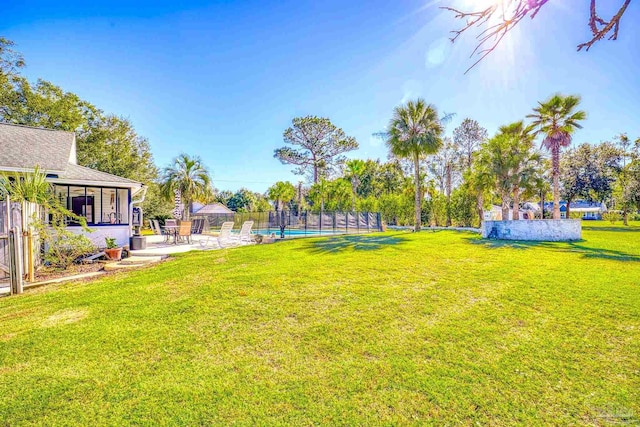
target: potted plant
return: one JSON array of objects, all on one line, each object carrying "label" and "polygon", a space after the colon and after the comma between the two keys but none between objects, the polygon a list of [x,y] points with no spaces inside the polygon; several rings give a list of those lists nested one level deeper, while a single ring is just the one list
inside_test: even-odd
[{"label": "potted plant", "polygon": [[122,253],[123,248],[118,246],[115,238],[111,237],[105,237],[106,246],[105,253],[107,257],[111,260],[117,261],[121,259]]}]

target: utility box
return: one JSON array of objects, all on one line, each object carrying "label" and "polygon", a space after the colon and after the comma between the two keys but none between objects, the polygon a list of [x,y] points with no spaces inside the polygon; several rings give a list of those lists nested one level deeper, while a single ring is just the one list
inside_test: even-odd
[{"label": "utility box", "polygon": [[134,236],[130,238],[130,249],[133,250],[141,250],[146,249],[146,237],[144,236]]}]

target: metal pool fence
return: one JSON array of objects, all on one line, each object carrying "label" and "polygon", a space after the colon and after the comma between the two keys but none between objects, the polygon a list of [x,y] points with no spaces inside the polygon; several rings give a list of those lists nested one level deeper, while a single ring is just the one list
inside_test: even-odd
[{"label": "metal pool fence", "polygon": [[359,212],[327,212],[315,213],[308,211],[297,213],[293,211],[272,211],[268,212],[257,212],[243,213],[194,215],[193,218],[206,218],[210,230],[218,230],[224,222],[234,221],[234,228],[239,228],[246,221],[254,221],[253,232],[267,236],[275,235],[277,237],[297,237],[319,235],[342,234],[358,234],[378,231],[382,231],[381,213]]}]

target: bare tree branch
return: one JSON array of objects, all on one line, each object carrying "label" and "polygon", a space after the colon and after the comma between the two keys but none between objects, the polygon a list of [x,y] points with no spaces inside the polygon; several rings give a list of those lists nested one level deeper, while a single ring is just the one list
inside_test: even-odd
[{"label": "bare tree branch", "polygon": [[[473,28],[482,29],[476,37],[478,43],[469,57],[480,56],[466,71],[465,74],[479,63],[488,55],[493,52],[508,32],[512,30],[524,17],[528,16],[532,19],[536,17],[539,11],[550,0],[502,0],[482,10],[467,12],[451,7],[440,7],[454,13],[454,18],[466,21],[464,26],[459,29],[451,31],[453,35],[450,39],[453,43],[464,33]],[[577,45],[578,52],[583,48],[587,51],[595,43],[610,33],[609,40],[616,40],[618,35],[620,21],[631,0],[625,0],[618,12],[612,17],[610,21],[606,21],[597,14],[596,0],[591,0],[589,24],[593,37],[590,41]]]},{"label": "bare tree branch", "polygon": [[609,22],[604,21],[601,17],[598,16],[596,8],[596,0],[591,0],[589,26],[594,37],[589,41],[578,45],[577,50],[579,51],[584,47],[587,52],[593,44],[602,39],[613,30],[613,33],[609,36],[608,40],[617,40],[620,22],[621,18],[625,12],[631,0],[625,0],[623,4],[616,14],[611,19]]}]

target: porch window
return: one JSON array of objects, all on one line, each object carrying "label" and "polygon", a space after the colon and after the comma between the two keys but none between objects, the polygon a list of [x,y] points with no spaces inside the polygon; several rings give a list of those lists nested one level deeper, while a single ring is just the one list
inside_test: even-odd
[{"label": "porch window", "polygon": [[[76,215],[86,218],[88,225],[129,225],[129,213],[130,189],[114,188],[91,187],[55,185],[55,193],[56,197],[63,207],[65,207]],[[78,225],[78,222],[70,221],[70,225]]]}]

